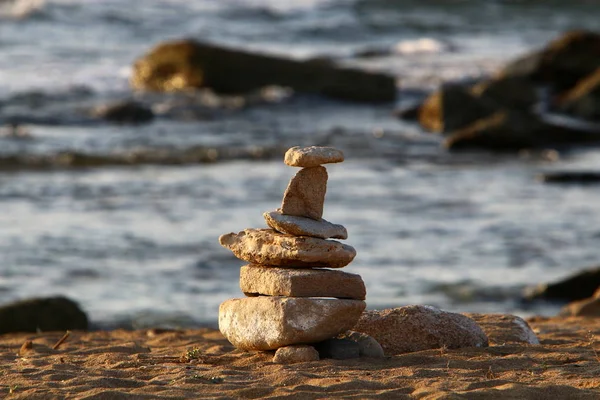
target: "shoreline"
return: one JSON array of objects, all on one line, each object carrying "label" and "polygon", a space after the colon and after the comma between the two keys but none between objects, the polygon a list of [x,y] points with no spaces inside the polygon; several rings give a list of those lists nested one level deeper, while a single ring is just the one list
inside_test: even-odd
[{"label": "shoreline", "polygon": [[[538,336],[541,345],[506,344],[496,343],[491,336],[489,348],[435,349],[403,354],[382,359],[324,360],[280,366],[272,362],[273,352],[245,352],[236,349],[215,329],[171,330],[156,329],[131,331],[119,330],[86,332],[76,331],[56,350],[51,349],[65,332],[54,332],[39,334],[8,334],[0,336],[1,393],[11,399],[41,399],[60,398],[99,399],[142,398],[146,399],[229,398],[396,398],[402,399],[523,398],[544,399],[549,398],[596,399],[600,394],[600,320],[591,318],[571,317],[534,317],[527,320]],[[27,340],[33,341],[31,349],[20,349]]]}]

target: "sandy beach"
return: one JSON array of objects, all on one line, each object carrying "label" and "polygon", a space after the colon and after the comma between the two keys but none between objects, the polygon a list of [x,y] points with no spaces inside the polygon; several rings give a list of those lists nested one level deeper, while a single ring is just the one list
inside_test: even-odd
[{"label": "sandy beach", "polygon": [[[0,337],[0,393],[6,399],[117,399],[280,398],[313,399],[321,398],[462,399],[500,398],[505,399],[595,399],[600,397],[600,323],[599,319],[538,317],[527,320],[540,339],[541,345],[503,344],[501,332],[488,331],[490,348],[443,349],[429,350],[378,359],[326,360],[288,365],[273,364],[271,352],[245,352],[236,349],[226,341],[218,331],[210,329],[172,331],[158,330],[75,332],[56,350],[51,350],[64,333],[13,334]],[[33,341],[30,349],[21,348],[26,341]]]}]

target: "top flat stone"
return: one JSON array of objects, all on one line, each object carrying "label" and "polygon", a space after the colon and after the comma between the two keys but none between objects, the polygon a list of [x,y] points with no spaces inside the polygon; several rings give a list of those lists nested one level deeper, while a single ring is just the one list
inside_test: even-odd
[{"label": "top flat stone", "polygon": [[342,151],[331,147],[320,147],[316,146],[306,147],[300,147],[296,146],[289,149],[285,154],[284,161],[286,165],[298,167],[314,167],[329,163],[338,163],[344,161],[344,155]]}]

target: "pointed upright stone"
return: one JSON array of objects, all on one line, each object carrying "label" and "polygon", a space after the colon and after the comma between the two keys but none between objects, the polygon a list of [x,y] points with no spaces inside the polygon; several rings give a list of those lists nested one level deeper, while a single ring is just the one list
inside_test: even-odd
[{"label": "pointed upright stone", "polygon": [[323,164],[344,162],[344,155],[342,151],[331,147],[309,146],[311,147],[300,147],[296,146],[291,148],[285,153],[284,160],[285,164],[289,166],[300,167],[315,167]]},{"label": "pointed upright stone", "polygon": [[320,165],[316,167],[303,168],[291,179],[284,194],[281,209],[282,214],[309,218],[320,221],[322,216],[328,176],[326,169]]}]

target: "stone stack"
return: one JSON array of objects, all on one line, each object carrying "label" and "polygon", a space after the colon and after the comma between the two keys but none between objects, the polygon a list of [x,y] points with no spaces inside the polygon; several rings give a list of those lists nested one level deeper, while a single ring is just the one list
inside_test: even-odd
[{"label": "stone stack", "polygon": [[[219,306],[219,327],[224,336],[238,348],[248,350],[273,350],[286,346],[316,343],[335,337],[351,329],[357,322],[365,308],[365,286],[360,276],[332,269],[346,267],[356,256],[354,248],[331,239],[347,239],[347,231],[343,226],[330,223],[322,218],[328,175],[322,164],[343,162],[344,156],[341,151],[328,147],[293,147],[285,154],[285,165],[302,168],[291,180],[284,194],[281,209],[263,214],[269,229],[247,229],[241,232],[223,235],[219,238],[220,244],[229,249],[239,258],[249,263],[241,268],[240,287],[247,297],[227,300]],[[306,346],[298,346],[299,350],[306,352]]]}]

